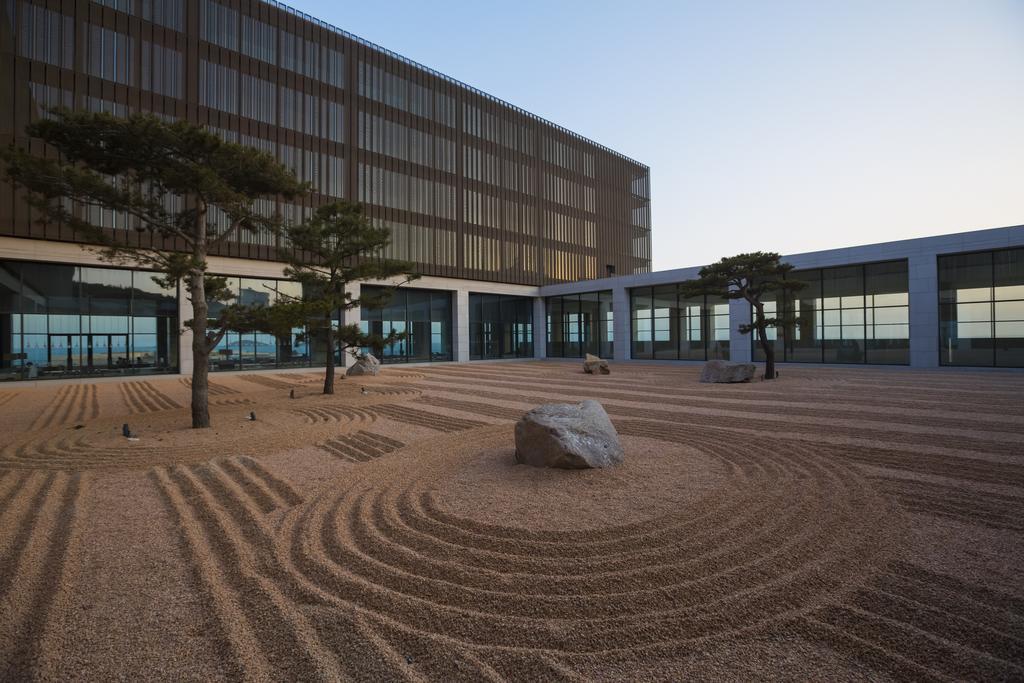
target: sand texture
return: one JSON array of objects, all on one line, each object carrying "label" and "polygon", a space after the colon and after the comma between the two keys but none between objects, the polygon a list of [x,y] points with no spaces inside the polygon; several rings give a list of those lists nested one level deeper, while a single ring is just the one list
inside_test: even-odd
[{"label": "sand texture", "polygon": [[[699,384],[699,367],[611,364],[612,375],[584,375],[579,363],[546,361],[385,369],[378,377],[340,379],[334,397],[319,395],[320,373],[217,374],[211,383],[212,430],[188,430],[189,383],[179,377],[0,389],[0,680],[545,680],[1022,680],[1024,672],[1024,374],[786,367],[778,381],[735,385]],[[547,470],[514,464],[513,423],[538,403],[600,400],[622,437],[626,464],[609,470]],[[120,436],[125,421],[139,437],[134,442]]]}]

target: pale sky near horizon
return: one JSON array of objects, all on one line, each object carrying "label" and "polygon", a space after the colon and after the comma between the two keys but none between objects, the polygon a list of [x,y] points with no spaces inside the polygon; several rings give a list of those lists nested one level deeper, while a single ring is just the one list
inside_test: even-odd
[{"label": "pale sky near horizon", "polygon": [[697,265],[742,251],[765,250],[793,253],[1024,223],[1024,0],[866,0],[689,1],[523,0],[513,3],[448,0],[392,0],[387,3],[340,3],[323,0],[291,0],[290,5],[548,119],[644,163],[651,167],[654,270]]}]

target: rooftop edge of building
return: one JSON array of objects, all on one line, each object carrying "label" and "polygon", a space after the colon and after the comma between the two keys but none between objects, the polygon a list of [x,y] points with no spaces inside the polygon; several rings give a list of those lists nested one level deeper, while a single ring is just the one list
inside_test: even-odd
[{"label": "rooftop edge of building", "polygon": [[[933,252],[937,254],[991,250],[1010,247],[1024,246],[1024,224],[1019,224],[936,235],[841,247],[783,255],[783,260],[791,262],[799,269],[811,262],[816,267],[901,259],[918,252]],[[540,286],[542,296],[612,288],[625,282],[627,287],[674,283],[697,277],[698,270],[706,264],[593,279],[549,284]]]}]

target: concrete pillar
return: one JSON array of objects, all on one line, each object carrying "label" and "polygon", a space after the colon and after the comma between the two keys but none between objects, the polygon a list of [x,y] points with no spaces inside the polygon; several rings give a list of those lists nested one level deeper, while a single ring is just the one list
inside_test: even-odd
[{"label": "concrete pillar", "polygon": [[538,297],[533,299],[533,331],[534,357],[538,359],[546,358],[547,330],[546,307],[546,302],[544,298]]},{"label": "concrete pillar", "polygon": [[624,286],[617,286],[612,288],[613,329],[614,347],[614,360],[619,361],[631,360],[630,330],[630,319],[631,315],[629,294],[629,290]]},{"label": "concrete pillar", "polygon": [[191,329],[184,326],[185,322],[191,320],[193,316],[191,304],[182,282],[179,286],[178,303],[178,323],[181,333],[178,338],[179,348],[179,371],[181,375],[191,376],[194,365],[194,360],[192,347],[193,339],[193,333]]},{"label": "concrete pillar", "polygon": [[937,258],[934,251],[917,255],[911,255],[908,260],[909,294],[910,363],[912,367],[932,368],[939,366],[939,319]]},{"label": "concrete pillar", "polygon": [[453,315],[452,328],[454,336],[453,340],[454,360],[458,362],[468,362],[470,358],[469,321],[469,289],[460,288],[453,292]]},{"label": "concrete pillar", "polygon": [[[340,322],[344,325],[361,324],[361,307],[357,306],[343,311],[343,318]],[[358,299],[361,295],[361,282],[350,283],[346,287],[346,291],[351,294],[353,299]],[[346,350],[341,359],[341,366],[346,367],[351,366],[356,361]]]},{"label": "concrete pillar", "polygon": [[729,301],[730,335],[729,343],[730,355],[730,360],[736,362],[750,362],[752,357],[752,340],[751,333],[743,334],[739,332],[740,325],[750,324],[752,320],[749,302],[744,299],[734,299]]}]

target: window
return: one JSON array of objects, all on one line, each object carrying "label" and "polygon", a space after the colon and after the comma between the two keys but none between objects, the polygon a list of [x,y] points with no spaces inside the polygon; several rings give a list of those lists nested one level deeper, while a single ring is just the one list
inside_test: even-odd
[{"label": "window", "polygon": [[[384,363],[431,362],[452,360],[451,335],[452,318],[451,293],[443,291],[400,288],[394,291],[389,302],[379,309],[361,308],[361,327],[363,332],[385,338],[393,331],[403,337],[391,344],[362,349],[373,354]],[[363,294],[378,294],[381,288],[368,286],[362,286]]]},{"label": "window", "polygon": [[631,309],[631,357],[638,359],[685,360],[729,359],[730,326],[728,301],[717,297],[703,296],[688,298],[683,295],[679,283],[653,287],[637,288],[630,291]]},{"label": "window", "polygon": [[1009,249],[999,251],[939,256],[940,364],[945,365],[1024,367],[1024,249]]},{"label": "window", "polygon": [[179,51],[143,40],[142,45],[142,59],[141,88],[163,95],[176,98],[181,98],[183,94],[183,60],[182,55]]},{"label": "window", "polygon": [[20,10],[21,16],[20,29],[17,36],[19,54],[24,57],[69,70],[74,66],[75,42],[75,26],[73,18],[32,4],[23,3]]},{"label": "window", "polygon": [[275,27],[269,25],[252,17],[242,15],[241,20],[241,52],[256,59],[272,64],[277,64],[277,39]]},{"label": "window", "polygon": [[0,380],[36,379],[177,372],[178,362],[178,301],[176,289],[167,289],[153,280],[154,273],[127,269],[80,267],[72,265],[0,261]]},{"label": "window", "polygon": [[[806,287],[786,296],[782,302],[771,300],[765,302],[766,315],[783,317],[788,322],[783,328],[767,330],[778,360],[792,362],[898,364],[909,364],[909,305],[907,260],[817,269],[793,271],[786,277],[806,283]],[[763,360],[763,352],[755,338],[751,343],[755,360]]]},{"label": "window", "polygon": [[533,300],[528,297],[523,297],[489,294],[469,293],[469,324],[470,360],[530,357],[534,357],[533,342]]},{"label": "window", "polygon": [[142,0],[142,17],[146,20],[179,31],[184,31],[184,0]]},{"label": "window", "polygon": [[587,352],[605,358],[614,357],[614,343],[612,294],[610,290],[596,292],[550,297],[546,301],[546,344],[548,357],[583,357]]},{"label": "window", "polygon": [[276,110],[276,102],[277,88],[272,82],[249,75],[243,75],[241,79],[241,115],[258,121],[273,124],[277,121]]},{"label": "window", "polygon": [[200,25],[201,37],[208,42],[233,50],[239,50],[239,15],[237,11],[220,4],[211,0],[200,0]]},{"label": "window", "polygon": [[89,39],[88,44],[87,72],[92,75],[106,80],[128,85],[134,85],[132,53],[133,40],[130,36],[101,27],[89,25],[88,32]]},{"label": "window", "polygon": [[238,113],[239,98],[238,93],[238,72],[227,67],[201,59],[199,78],[199,100],[201,104],[210,108],[234,114]]}]

